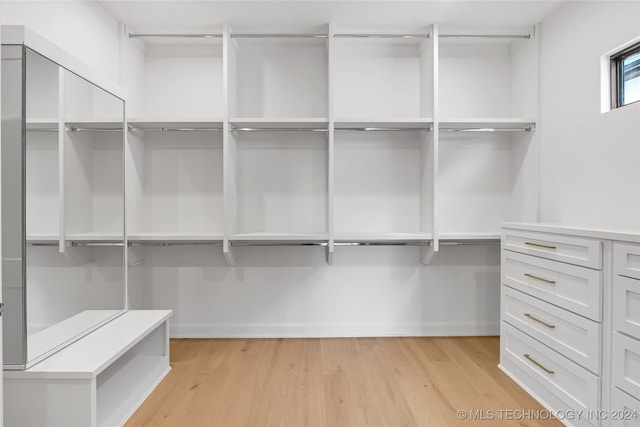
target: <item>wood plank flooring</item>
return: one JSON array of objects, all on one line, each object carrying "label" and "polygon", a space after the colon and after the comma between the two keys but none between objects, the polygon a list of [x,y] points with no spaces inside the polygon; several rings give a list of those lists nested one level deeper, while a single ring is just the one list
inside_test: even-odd
[{"label": "wood plank flooring", "polygon": [[[125,427],[213,427],[264,426],[299,427],[307,426],[348,427],[503,426],[562,426],[558,420],[520,420],[499,415],[501,410],[543,410],[539,404],[497,368],[499,356],[499,337],[430,337],[424,338],[255,339],[171,339],[171,362],[173,369],[158,387],[127,423]],[[484,410],[484,420],[459,420],[457,410]],[[494,411],[494,419],[489,420],[490,409]]]}]

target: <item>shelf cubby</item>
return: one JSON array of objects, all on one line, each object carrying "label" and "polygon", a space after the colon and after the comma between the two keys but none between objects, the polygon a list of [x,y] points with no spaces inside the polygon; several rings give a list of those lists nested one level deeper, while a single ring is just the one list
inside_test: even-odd
[{"label": "shelf cubby", "polygon": [[138,89],[132,94],[128,109],[131,117],[141,117],[157,119],[210,121],[214,118],[223,116],[223,42],[221,37],[201,38],[167,37],[137,38],[135,47],[140,50],[141,55],[131,54],[132,58],[144,58],[136,66],[137,74],[127,77],[132,80],[130,86]]},{"label": "shelf cubby", "polygon": [[532,82],[536,82],[536,44],[534,39],[483,37],[464,37],[446,38],[446,31],[441,31],[439,42],[439,112],[442,119],[465,117],[474,118],[511,118],[536,116],[536,89]]},{"label": "shelf cubby", "polygon": [[[502,129],[510,129],[509,125],[517,126],[517,131],[510,132],[490,131],[457,131],[440,133],[438,186],[439,232],[441,239],[481,240],[492,239],[499,235],[500,223],[506,221],[525,221],[534,219],[536,212],[536,190],[531,184],[535,182],[535,157],[532,141],[535,137],[534,132],[519,130],[534,127],[533,123],[520,121],[513,123],[503,123]],[[463,129],[479,124],[466,122],[456,129]],[[500,124],[493,123],[491,128]]]},{"label": "shelf cubby", "polygon": [[[430,240],[433,234],[434,184],[433,134],[427,130],[431,125],[426,121],[406,122],[400,123],[387,120],[380,122],[337,122],[334,140],[334,236],[337,240]],[[377,131],[370,129],[402,129]]]},{"label": "shelf cubby", "polygon": [[[322,130],[327,128],[327,122],[289,122],[272,121],[261,125],[263,131],[230,131],[230,162],[228,175],[230,194],[228,210],[228,233],[231,240],[328,240],[328,154],[327,131],[301,131],[300,129]],[[234,122],[232,126],[240,127],[251,122]]]},{"label": "shelf cubby", "polygon": [[[332,40],[333,82],[334,115],[338,120],[347,121],[370,117],[380,120],[384,118],[415,119],[433,116],[433,82],[432,39],[425,37],[411,37],[407,38],[391,37],[349,37],[347,32]],[[430,33],[424,29],[415,33],[426,35]]]},{"label": "shelf cubby", "polygon": [[129,122],[130,130],[129,134],[130,174],[127,191],[130,203],[128,233],[130,241],[143,240],[212,240],[221,239],[224,232],[222,122],[216,120],[206,121],[184,120],[159,121],[135,119]]},{"label": "shelf cubby", "polygon": [[326,38],[292,37],[270,37],[266,34],[262,37],[235,37],[232,31],[230,40],[229,59],[229,110],[231,116],[240,118],[251,117],[257,118],[310,117],[322,118],[328,116],[328,55]]}]

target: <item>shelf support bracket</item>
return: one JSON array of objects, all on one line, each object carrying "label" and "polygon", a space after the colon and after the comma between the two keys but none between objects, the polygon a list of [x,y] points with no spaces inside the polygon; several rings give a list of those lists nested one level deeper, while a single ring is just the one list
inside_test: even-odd
[{"label": "shelf support bracket", "polygon": [[79,264],[86,264],[94,261],[94,257],[93,248],[86,246],[80,247],[71,245],[71,242],[66,242],[66,249],[64,253],[75,262]]},{"label": "shelf support bracket", "polygon": [[326,258],[328,266],[333,264],[334,246],[334,242],[330,240],[326,248]]},{"label": "shelf support bracket", "polygon": [[235,256],[234,256],[230,241],[229,239],[224,239],[223,244],[223,253],[227,262],[230,266],[235,266]]},{"label": "shelf support bracket", "polygon": [[129,246],[127,256],[128,266],[134,267],[142,265],[145,261],[143,257],[143,248],[138,246]]},{"label": "shelf support bracket", "polygon": [[423,265],[429,265],[434,255],[435,251],[433,244],[432,245],[424,247],[421,248],[421,261]]}]

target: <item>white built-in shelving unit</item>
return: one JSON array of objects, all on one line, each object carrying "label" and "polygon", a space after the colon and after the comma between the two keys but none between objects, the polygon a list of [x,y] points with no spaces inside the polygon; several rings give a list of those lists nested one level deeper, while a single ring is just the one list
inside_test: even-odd
[{"label": "white built-in shelving unit", "polygon": [[227,25],[217,30],[188,34],[129,32],[145,52],[138,112],[129,119],[128,240],[144,244],[200,243],[221,244],[229,262],[233,262],[233,245],[314,244],[327,248],[329,261],[335,245],[380,244],[419,245],[437,251],[440,241],[447,244],[494,241],[499,238],[499,222],[533,220],[537,214],[536,166],[537,68],[537,40],[534,27],[505,32],[440,29],[435,25],[396,31],[330,25],[290,32],[237,29]]}]

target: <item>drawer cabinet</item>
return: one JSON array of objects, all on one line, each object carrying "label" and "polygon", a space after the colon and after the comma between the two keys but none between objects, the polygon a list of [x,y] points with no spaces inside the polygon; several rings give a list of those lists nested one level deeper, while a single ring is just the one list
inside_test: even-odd
[{"label": "drawer cabinet", "polygon": [[621,243],[616,243],[614,246],[614,274],[639,279],[640,279],[640,245],[633,245]]},{"label": "drawer cabinet", "polygon": [[575,411],[584,410],[593,410],[600,407],[600,378],[574,363],[522,332],[508,324],[503,324],[501,338],[503,340],[504,356],[532,377],[539,383],[543,384],[548,391],[561,400],[570,408]]},{"label": "drawer cabinet", "polygon": [[507,288],[503,291],[502,301],[503,311],[503,320],[584,367],[598,375],[601,370],[600,346],[601,342],[601,324],[590,320],[515,290]]},{"label": "drawer cabinet", "polygon": [[640,427],[640,401],[614,387],[612,388],[611,399],[612,403],[611,408],[611,427]]},{"label": "drawer cabinet", "polygon": [[602,272],[594,270],[503,250],[502,255],[502,276],[503,284],[519,290],[558,306],[596,321],[601,321],[601,314]]},{"label": "drawer cabinet", "polygon": [[640,280],[632,279],[620,276],[615,276],[613,280],[612,298],[613,310],[613,329],[617,330],[634,337],[640,339]]},{"label": "drawer cabinet", "polygon": [[612,342],[612,385],[634,396],[640,396],[640,341],[622,334],[618,332],[614,332]]},{"label": "drawer cabinet", "polygon": [[577,265],[595,269],[602,269],[602,244],[600,240],[587,239],[551,234],[525,231],[510,229],[504,229],[502,237],[503,248],[512,251]]}]

